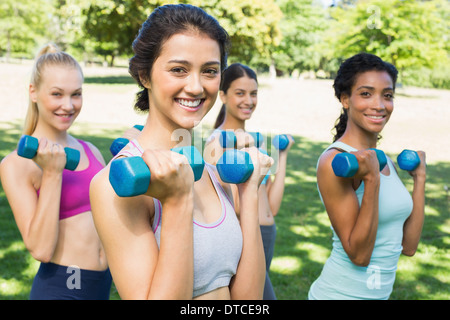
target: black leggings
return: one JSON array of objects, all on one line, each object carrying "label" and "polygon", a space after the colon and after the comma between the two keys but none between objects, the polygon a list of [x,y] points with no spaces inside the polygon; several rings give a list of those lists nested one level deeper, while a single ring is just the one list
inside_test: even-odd
[{"label": "black leggings", "polygon": [[269,275],[269,271],[274,251],[275,240],[276,236],[276,225],[274,224],[269,226],[261,225],[260,227],[263,243],[265,255],[266,265],[266,276],[264,289],[263,300],[276,300],[275,292],[274,292]]},{"label": "black leggings", "polygon": [[52,263],[41,263],[38,272],[35,277],[30,294],[30,300],[109,300],[112,278],[109,269],[102,271],[86,270],[75,267],[71,267],[59,265]]}]

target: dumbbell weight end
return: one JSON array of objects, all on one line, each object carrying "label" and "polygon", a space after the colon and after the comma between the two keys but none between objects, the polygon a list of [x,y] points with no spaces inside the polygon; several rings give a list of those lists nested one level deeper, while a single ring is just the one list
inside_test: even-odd
[{"label": "dumbbell weight end", "polygon": [[355,155],[350,153],[339,153],[333,158],[332,163],[332,167],[334,172],[336,176],[343,177],[353,177],[359,169],[359,165],[357,159]]},{"label": "dumbbell weight end", "polygon": [[416,151],[405,149],[399,154],[397,158],[397,162],[399,166],[402,170],[411,171],[415,170],[418,166],[420,163],[420,159]]},{"label": "dumbbell weight end", "polygon": [[274,147],[278,150],[285,150],[289,144],[289,139],[287,135],[285,134],[279,134],[281,135],[277,135],[272,139],[272,143]]},{"label": "dumbbell weight end", "polygon": [[216,165],[221,180],[227,183],[238,184],[247,181],[253,172],[254,167],[249,154],[244,151],[233,149],[225,151],[221,157],[218,161]]},{"label": "dumbbell weight end", "polygon": [[[110,151],[113,156],[116,156],[129,142],[129,140],[125,138],[121,137],[117,138],[112,142],[112,143],[110,147]],[[133,127],[140,131],[142,131],[144,127],[143,125],[134,125]]]},{"label": "dumbbell weight end", "polygon": [[124,147],[128,144],[129,140],[125,138],[119,137],[121,138],[116,138],[113,142],[110,147],[110,151],[113,156],[117,155]]},{"label": "dumbbell weight end", "polygon": [[140,157],[125,157],[123,158],[116,159],[111,162],[109,178],[111,185],[118,196],[123,197],[129,197],[144,194],[147,190],[150,182],[151,174],[149,169],[144,160]]}]

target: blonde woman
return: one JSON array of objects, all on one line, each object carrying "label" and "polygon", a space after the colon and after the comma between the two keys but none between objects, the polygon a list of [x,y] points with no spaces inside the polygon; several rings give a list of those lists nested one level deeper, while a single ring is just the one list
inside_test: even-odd
[{"label": "blonde woman", "polygon": [[[24,127],[24,134],[33,136],[40,141],[36,155],[32,160],[20,157],[15,150],[3,160],[0,167],[1,181],[25,245],[32,256],[41,263],[30,293],[30,299],[108,299],[111,285],[111,278],[102,246],[94,225],[91,213],[89,197],[89,185],[93,176],[105,166],[104,160],[98,149],[88,142],[76,139],[67,132],[81,111],[83,74],[78,62],[68,54],[59,50],[56,46],[49,44],[40,51],[33,67],[29,89],[30,102]],[[80,151],[80,162],[74,171],[64,169],[66,161],[64,146]]]}]

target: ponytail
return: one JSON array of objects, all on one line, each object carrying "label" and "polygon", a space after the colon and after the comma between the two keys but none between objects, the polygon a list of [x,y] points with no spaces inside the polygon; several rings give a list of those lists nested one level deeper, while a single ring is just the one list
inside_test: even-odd
[{"label": "ponytail", "polygon": [[348,113],[347,109],[343,108],[341,113],[338,119],[336,120],[334,129],[336,132],[333,139],[333,142],[337,141],[344,133],[346,129],[347,125],[348,117]]},{"label": "ponytail", "polygon": [[222,106],[217,117],[214,125],[214,129],[216,129],[224,122],[226,113],[226,108],[225,104],[222,104]]}]

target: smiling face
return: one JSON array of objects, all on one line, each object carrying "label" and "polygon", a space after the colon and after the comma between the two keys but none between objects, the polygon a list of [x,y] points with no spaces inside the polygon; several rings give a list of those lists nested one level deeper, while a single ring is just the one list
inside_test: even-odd
[{"label": "smiling face", "polygon": [[216,41],[201,33],[195,32],[188,32],[173,35],[164,43],[160,54],[153,64],[149,82],[143,83],[149,92],[150,114],[150,120],[154,119],[160,124],[167,125],[169,130],[180,128],[190,129],[200,122],[214,104],[219,90],[221,76],[220,53],[219,45]]},{"label": "smiling face", "polygon": [[244,121],[250,119],[252,114],[254,111],[257,104],[257,98],[258,86],[257,81],[245,75],[233,81],[230,86],[226,92],[220,91],[220,95],[222,102],[226,105],[227,111],[228,116],[231,116],[240,121]]},{"label": "smiling face", "polygon": [[388,121],[393,111],[394,86],[390,75],[384,71],[368,71],[358,75],[356,79],[355,83],[351,89],[351,96],[344,94],[341,99],[343,106],[348,112],[347,132],[355,130],[377,136],[382,130]]},{"label": "smiling face", "polygon": [[39,117],[38,122],[41,124],[45,124],[57,130],[62,131],[69,129],[81,110],[82,104],[82,89],[83,77],[78,69],[72,67],[53,65],[45,67],[42,74],[42,80],[38,88],[35,84],[30,84],[29,92],[31,100],[37,104]]}]

